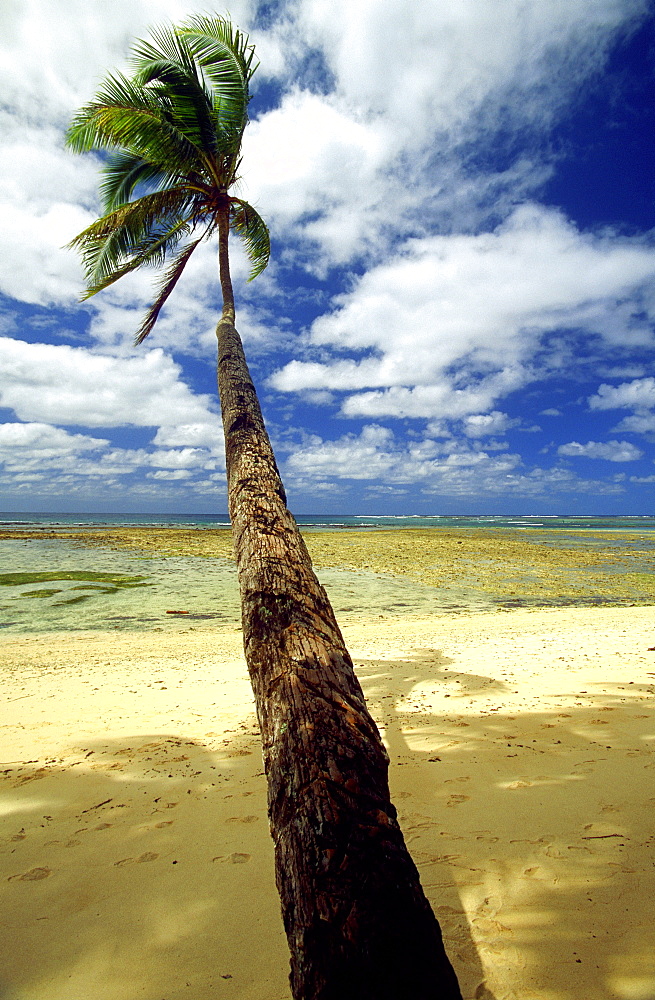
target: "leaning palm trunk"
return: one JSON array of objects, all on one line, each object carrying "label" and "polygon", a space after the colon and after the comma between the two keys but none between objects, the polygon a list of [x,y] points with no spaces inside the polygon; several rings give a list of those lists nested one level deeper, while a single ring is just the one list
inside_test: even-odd
[{"label": "leaning palm trunk", "polygon": [[270,250],[269,231],[254,207],[229,193],[237,181],[243,132],[248,120],[249,82],[257,66],[249,39],[226,20],[198,15],[176,28],[161,28],[135,46],[133,76],[109,75],[93,101],[78,112],[68,130],[68,144],[79,152],[108,151],[101,185],[105,214],[71,241],[82,252],[89,298],[141,266],[167,264],[159,291],[136,336],[137,344],[147,338],[196,247],[218,231],[223,311],[218,327],[218,375],[225,433],[229,500],[241,592],[245,652],[257,704],[269,790],[269,811],[284,921],[291,950],[291,980],[295,1000],[460,1000],[457,982],[443,948],[439,926],[424,895],[390,803],[387,779],[388,758],[365,702],[327,596],[314,575],[305,545],[291,516],[235,324],[234,298],[229,272],[228,231],[241,237],[255,277],[267,266]]},{"label": "leaning palm trunk", "polygon": [[459,1000],[461,993],[443,947],[439,926],[421,887],[418,873],[405,845],[388,792],[388,757],[366,703],[326,593],[314,573],[307,549],[290,511],[234,320],[227,254],[227,230],[221,225],[220,260],[225,309],[218,325],[218,381],[225,435],[229,507],[241,595],[244,647],[261,729],[271,831],[275,847],[276,878],[291,955],[291,983],[294,1000]]}]

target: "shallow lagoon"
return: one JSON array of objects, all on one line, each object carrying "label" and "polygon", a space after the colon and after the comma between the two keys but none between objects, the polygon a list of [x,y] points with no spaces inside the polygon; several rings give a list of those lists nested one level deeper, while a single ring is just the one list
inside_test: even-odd
[{"label": "shallow lagoon", "polygon": [[[1,549],[3,561],[0,576],[0,627],[11,632],[98,630],[129,628],[161,629],[186,623],[193,628],[211,627],[213,623],[240,625],[240,607],[235,564],[225,558],[144,555],[106,548],[89,548],[73,541],[3,540]],[[353,616],[416,614],[476,607],[481,610],[492,604],[462,589],[450,588],[447,593],[410,580],[373,572],[324,568],[319,572],[340,621]]]},{"label": "shallow lagoon", "polygon": [[[404,529],[398,530],[308,531],[306,540],[319,576],[327,589],[339,620],[489,610],[498,608],[609,604],[655,604],[655,532],[573,532],[515,529]],[[0,531],[0,622],[3,628],[18,632],[126,628],[162,629],[185,622],[188,628],[210,628],[218,622],[239,628],[240,617],[236,570],[231,557],[231,533],[226,529],[144,526],[49,527],[14,526]],[[28,574],[19,579],[9,574]]]}]

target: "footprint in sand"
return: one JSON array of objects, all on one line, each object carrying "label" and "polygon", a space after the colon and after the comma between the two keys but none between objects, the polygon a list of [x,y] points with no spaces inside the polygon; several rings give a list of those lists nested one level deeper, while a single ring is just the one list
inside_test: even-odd
[{"label": "footprint in sand", "polygon": [[470,799],[468,795],[454,794],[450,795],[446,803],[446,807],[454,807]]},{"label": "footprint in sand", "polygon": [[7,881],[35,881],[44,879],[50,876],[52,872],[48,867],[36,867],[25,873],[15,875],[8,878]]},{"label": "footprint in sand", "polygon": [[236,816],[230,817],[226,819],[226,823],[231,823],[238,822],[248,824],[258,821],[259,817],[256,815],[247,815],[245,816]]},{"label": "footprint in sand", "polygon": [[114,867],[122,867],[128,864],[137,863],[142,863],[155,860],[160,856],[156,853],[152,852],[145,852],[137,858],[126,858],[114,863]]}]

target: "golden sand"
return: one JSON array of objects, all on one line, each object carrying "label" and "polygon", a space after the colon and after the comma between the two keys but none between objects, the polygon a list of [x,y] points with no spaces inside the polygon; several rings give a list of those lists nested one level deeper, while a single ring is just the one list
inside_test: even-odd
[{"label": "golden sand", "polygon": [[[466,1000],[650,1000],[655,997],[653,810],[655,803],[655,631],[652,607],[572,607],[349,621],[343,629],[368,701],[389,749],[391,791],[406,838],[441,927]],[[0,636],[0,778],[0,882],[4,888],[0,950],[0,995],[14,1000],[289,1000],[287,952],[275,886],[258,733],[238,629],[223,626],[195,631],[182,623],[167,632],[119,631]],[[419,535],[402,532],[403,549],[384,547],[379,532],[308,537],[316,558],[377,570],[408,560],[407,573],[434,580],[430,555],[421,563]],[[478,541],[453,533],[443,544],[455,560],[455,545],[472,558]],[[511,565],[512,542],[499,539],[493,569]],[[552,571],[565,572],[557,550]]]}]

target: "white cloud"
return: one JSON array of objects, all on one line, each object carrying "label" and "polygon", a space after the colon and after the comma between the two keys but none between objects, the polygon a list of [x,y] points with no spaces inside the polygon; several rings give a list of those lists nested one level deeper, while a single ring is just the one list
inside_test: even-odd
[{"label": "white cloud", "polygon": [[505,412],[493,411],[487,414],[473,414],[465,418],[462,425],[463,432],[467,437],[478,438],[505,433],[508,429],[520,425],[520,418],[511,419]]},{"label": "white cloud", "polygon": [[517,455],[508,455],[492,459],[484,452],[449,442],[438,442],[428,439],[406,443],[397,441],[389,429],[376,424],[365,425],[360,435],[348,434],[335,441],[325,441],[314,435],[300,448],[289,456],[286,464],[292,475],[305,479],[335,478],[357,480],[372,480],[382,478],[387,483],[419,482],[436,478],[451,478],[453,473],[458,477],[461,470],[479,466],[492,467],[498,472],[514,468],[519,460]]},{"label": "white cloud", "polygon": [[[427,225],[476,227],[488,212],[505,215],[513,203],[529,196],[548,176],[549,166],[539,155],[523,152],[500,172],[476,170],[463,156],[463,143],[490,139],[499,128],[526,136],[526,127],[547,128],[572,95],[578,95],[587,78],[602,68],[614,32],[645,12],[644,0],[589,0],[583,6],[560,0],[546,4],[537,0],[453,0],[414,7],[405,0],[329,0],[300,0],[283,8],[286,15],[267,33],[275,40],[276,64],[283,83],[301,79],[285,94],[279,107],[261,115],[246,131],[244,177],[246,191],[279,228],[297,227],[296,235],[316,241],[317,247],[300,261],[315,271],[323,262],[343,263],[358,252],[378,253],[392,234],[424,230]],[[313,71],[307,61],[307,53],[322,55]]]},{"label": "white cloud", "polygon": [[77,206],[56,202],[48,208],[37,210],[23,204],[0,200],[3,224],[0,228],[0,291],[12,298],[38,305],[57,305],[72,306],[79,298],[83,288],[81,266],[72,253],[63,249],[63,243],[69,240],[89,222]]},{"label": "white cloud", "polygon": [[146,473],[146,477],[158,480],[166,480],[177,481],[187,479],[192,476],[191,471],[179,469],[181,470],[168,471],[160,470],[153,473]]},{"label": "white cloud", "polygon": [[625,382],[617,386],[611,386],[607,384],[600,384],[597,393],[589,398],[589,405],[592,410],[621,409],[643,410],[655,407],[655,378],[636,379],[630,382]]},{"label": "white cloud", "polygon": [[132,426],[176,426],[184,424],[207,423],[210,419],[210,397],[193,395],[180,378],[181,370],[161,349],[151,350],[139,357],[117,358],[63,345],[31,344],[8,338],[0,338],[0,366],[3,372],[3,381],[0,390],[0,405],[13,409],[21,420],[93,427]]},{"label": "white cloud", "polygon": [[334,441],[326,441],[314,435],[288,457],[285,474],[292,489],[316,491],[318,485],[333,489],[335,482],[342,482],[346,490],[349,483],[384,480],[365,489],[383,495],[408,485],[419,486],[422,494],[450,496],[501,496],[548,497],[554,494],[587,494],[612,495],[624,491],[619,481],[583,480],[567,467],[525,469],[517,454],[491,454],[483,448],[472,449],[466,441],[447,440],[439,442],[431,439],[403,442],[381,425],[366,425],[359,435],[347,434]]},{"label": "white cloud", "polygon": [[632,15],[644,12],[643,0],[588,0],[583,6],[564,0],[506,0],[502,5],[492,0],[443,0],[439,3],[416,6],[401,0],[370,0],[354,4],[348,0],[306,0],[298,5],[298,22],[309,43],[321,49],[336,80],[337,92],[361,114],[387,116],[404,137],[451,129],[462,123],[493,95],[508,98],[507,89],[514,88],[522,94],[514,112],[522,117],[543,117],[554,104],[579,85],[590,71],[602,65],[609,33]]},{"label": "white cloud", "polygon": [[29,453],[31,463],[37,464],[48,463],[66,457],[77,455],[81,452],[104,450],[110,443],[105,439],[95,438],[82,434],[72,434],[60,428],[41,423],[10,423],[0,424],[0,459],[4,464],[6,469],[14,468],[18,463],[23,469],[25,452]]},{"label": "white cloud", "polygon": [[154,466],[170,469],[180,469],[197,468],[214,469],[217,463],[206,449],[188,447],[177,450],[161,451],[155,451],[148,456],[148,463]]},{"label": "white cloud", "polygon": [[63,473],[78,477],[106,477],[133,473],[146,459],[146,451],[111,448],[109,440],[92,437],[88,435],[68,432],[61,428],[38,422],[25,423],[7,423],[0,425],[0,447],[2,456],[0,460],[4,468],[4,473],[11,477],[10,481],[24,481],[35,477],[42,480]]},{"label": "white cloud", "polygon": [[632,409],[634,414],[622,418],[612,431],[616,433],[631,433],[650,435],[655,431],[655,378],[650,377],[637,379],[614,386],[601,383],[596,394],[588,399],[590,410]]},{"label": "white cloud", "polygon": [[361,211],[375,202],[382,193],[375,174],[389,156],[382,127],[358,122],[330,99],[295,89],[284,97],[280,106],[251,123],[244,137],[244,158],[243,177],[250,196],[270,218],[283,227],[309,216],[320,217],[306,223],[306,235],[330,246],[333,261],[348,260],[358,245],[362,234]]},{"label": "white cloud", "polygon": [[[109,480],[116,477],[137,476],[145,469],[154,467],[158,471],[145,473],[146,477],[158,480],[186,480],[198,473],[205,476],[208,470],[224,467],[224,462],[207,449],[189,447],[170,451],[112,447],[109,440],[70,433],[61,428],[34,422],[30,423],[9,423],[0,425],[0,460],[5,476],[1,481],[6,484],[36,479],[50,481],[55,489],[65,475],[75,482],[85,478]],[[224,478],[220,472],[213,475]]]},{"label": "white cloud", "polygon": [[622,433],[627,432],[646,435],[655,432],[655,413],[638,413],[623,418],[616,426],[612,428],[612,432]]},{"label": "white cloud", "polygon": [[223,452],[223,435],[222,426],[218,417],[213,420],[191,424],[170,425],[160,427],[153,440],[153,444],[160,446],[173,448],[178,447],[205,448],[214,451]]},{"label": "white cloud", "polygon": [[283,392],[326,389],[345,392],[379,386],[380,390],[347,397],[342,407],[345,415],[451,417],[487,411],[504,395],[533,379],[532,360],[545,332],[575,326],[620,342],[626,331],[625,313],[632,295],[635,299],[632,326],[644,342],[654,342],[648,321],[637,312],[643,305],[636,297],[643,282],[655,278],[655,251],[640,242],[581,233],[557,211],[525,204],[493,232],[476,235],[442,236],[410,241],[389,262],[367,271],[351,291],[337,298],[338,309],[315,320],[310,334],[313,345],[366,354],[363,358],[325,362],[293,361],[272,376],[271,385]]},{"label": "white cloud", "polygon": [[616,462],[634,461],[642,457],[643,452],[630,442],[613,440],[605,443],[590,441],[584,444],[575,441],[559,446],[557,453],[564,456],[593,458]]}]

